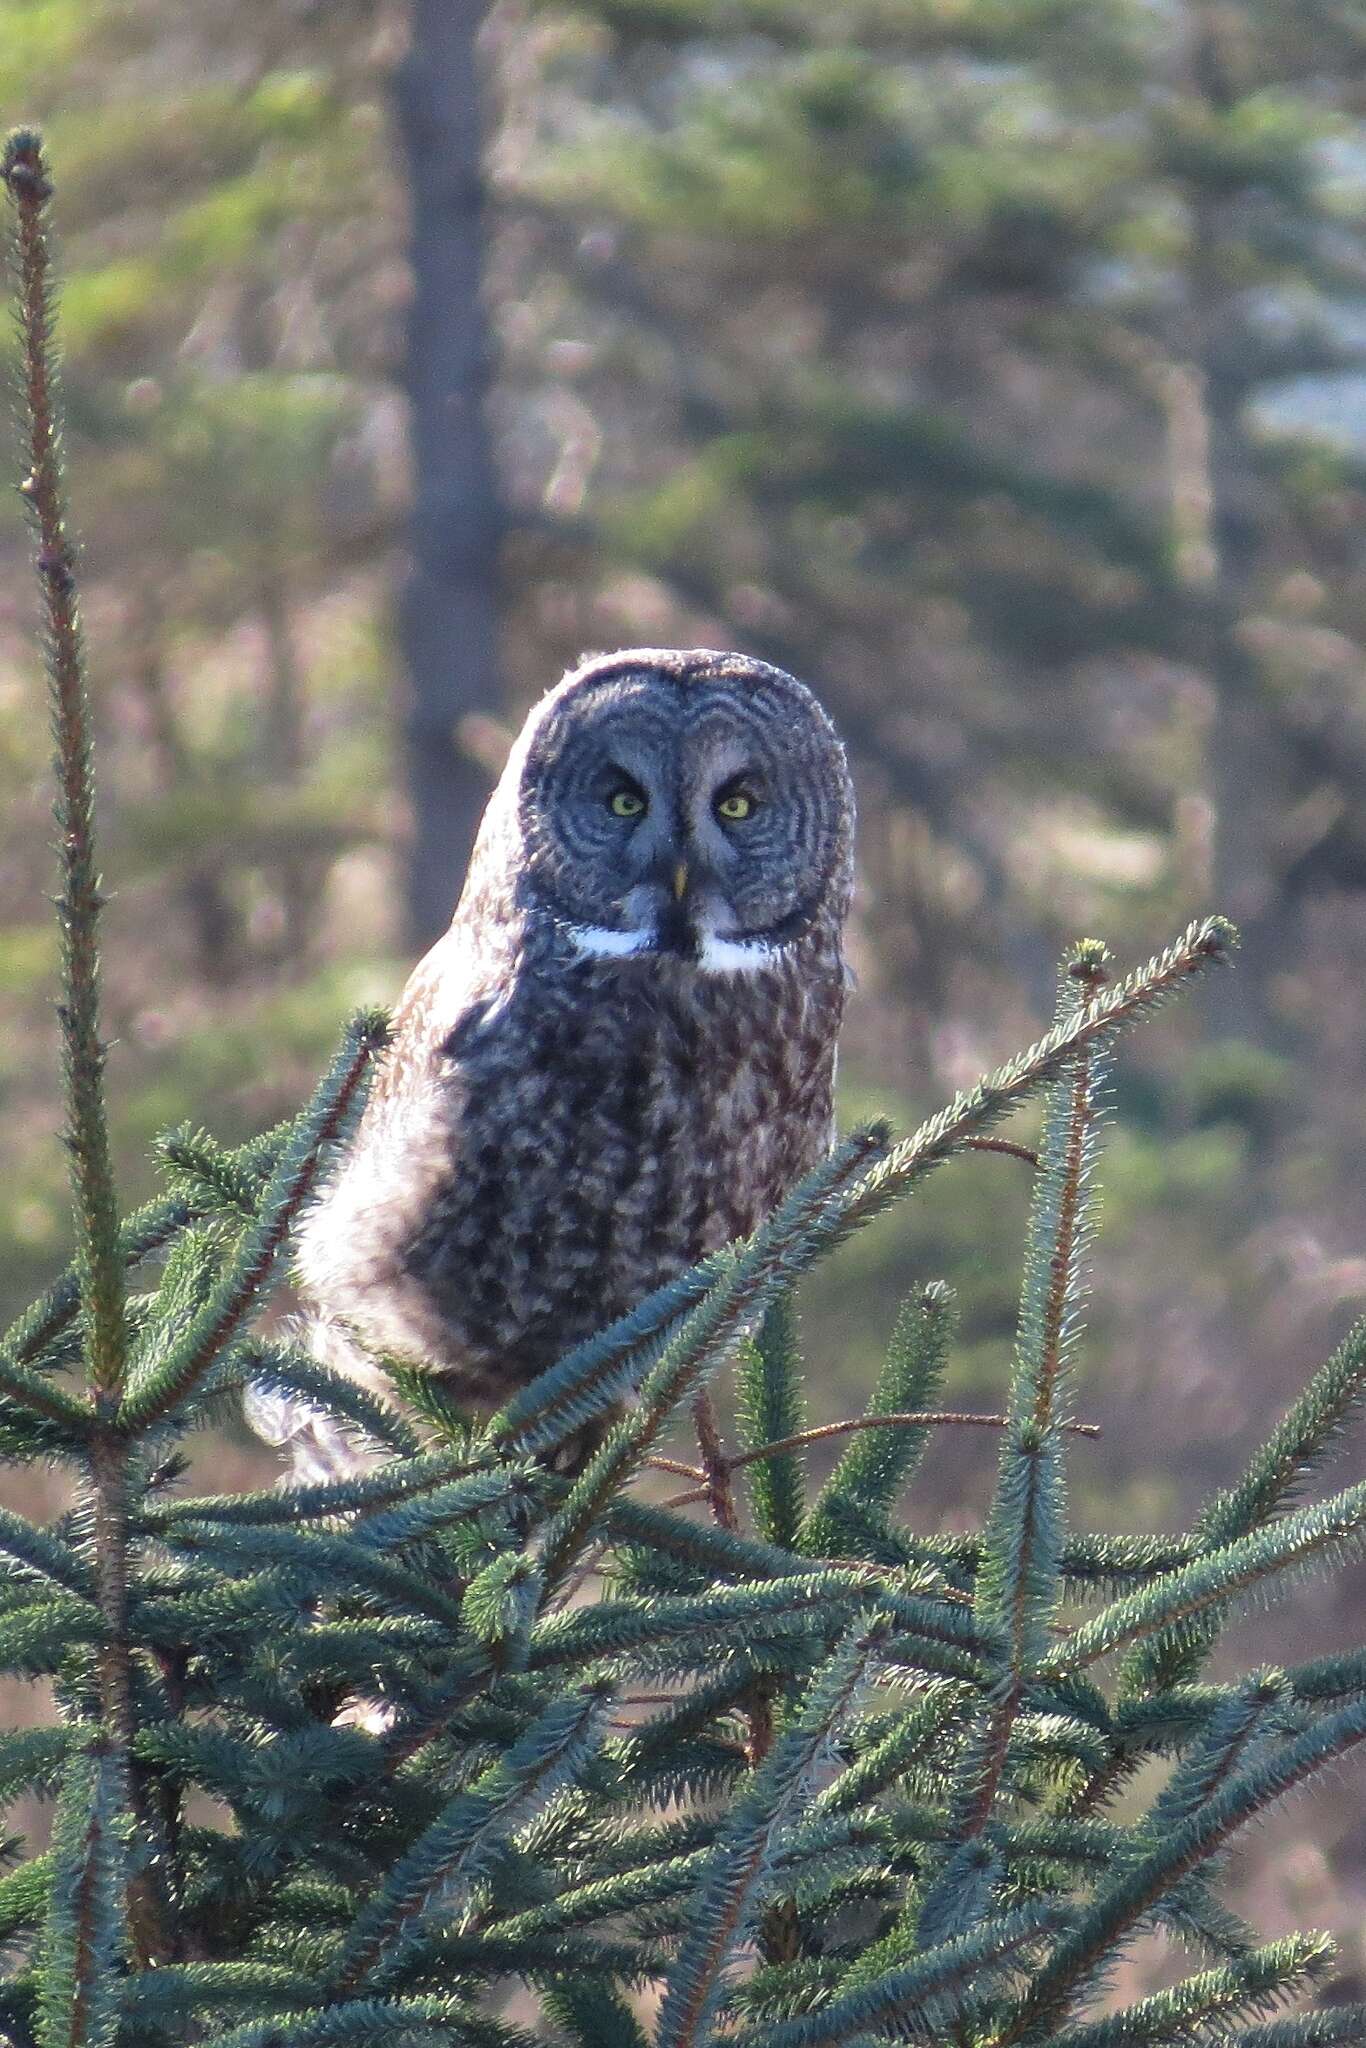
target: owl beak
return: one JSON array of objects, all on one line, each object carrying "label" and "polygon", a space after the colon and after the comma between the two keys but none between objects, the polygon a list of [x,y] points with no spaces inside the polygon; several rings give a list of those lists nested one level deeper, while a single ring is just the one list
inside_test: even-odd
[{"label": "owl beak", "polygon": [[682,902],[687,890],[689,877],[687,863],[679,862],[674,866],[672,877],[673,894],[675,902]]}]

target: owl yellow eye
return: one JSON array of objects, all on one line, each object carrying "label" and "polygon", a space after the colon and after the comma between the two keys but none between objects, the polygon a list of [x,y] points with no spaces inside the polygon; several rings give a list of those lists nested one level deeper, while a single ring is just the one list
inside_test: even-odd
[{"label": "owl yellow eye", "polygon": [[611,794],[608,800],[609,808],[615,816],[626,819],[633,819],[642,815],[647,807],[646,800],[639,792],[625,788],[620,788]]},{"label": "owl yellow eye", "polygon": [[755,801],[753,797],[743,792],[733,792],[718,798],[715,807],[717,815],[728,822],[742,821],[750,817],[755,809]]}]

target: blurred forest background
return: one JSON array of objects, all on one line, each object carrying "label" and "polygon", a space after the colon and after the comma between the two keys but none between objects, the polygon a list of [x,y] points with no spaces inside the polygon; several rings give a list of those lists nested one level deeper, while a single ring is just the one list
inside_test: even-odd
[{"label": "blurred forest background", "polygon": [[[790,666],[820,690],[849,741],[861,802],[860,990],[845,1042],[845,1109],[914,1118],[1042,1027],[1063,942],[1094,931],[1129,961],[1208,908],[1243,924],[1239,969],[1128,1044],[1118,1071],[1093,1309],[1078,1405],[1106,1434],[1076,1458],[1077,1513],[1160,1528],[1221,1479],[1366,1299],[1366,5],[1323,0],[499,0],[0,0],[0,102],[48,130],[64,241],[69,446],[100,722],[112,1080],[125,1196],[147,1191],[152,1133],[187,1116],[237,1139],[296,1103],[353,1003],[388,996],[451,910],[472,823],[524,707],[583,650],[640,642],[736,644]],[[18,507],[0,526],[2,1309],[14,1311],[65,1255],[68,1226],[55,1094],[47,756]],[[953,1395],[995,1406],[1012,1332],[1026,1168],[979,1154],[841,1256],[805,1304],[818,1420],[861,1401],[898,1297],[918,1278],[949,1278],[965,1312]],[[1267,1926],[1326,1920],[1359,1948],[1366,1861],[1362,1800],[1301,1806],[1301,1842],[1247,1869]],[[1312,1591],[1249,1630],[1263,1655],[1301,1655],[1361,1624]],[[983,1494],[990,1450],[969,1431],[935,1465],[946,1522]],[[266,1457],[244,1434],[215,1448],[219,1478]]]}]

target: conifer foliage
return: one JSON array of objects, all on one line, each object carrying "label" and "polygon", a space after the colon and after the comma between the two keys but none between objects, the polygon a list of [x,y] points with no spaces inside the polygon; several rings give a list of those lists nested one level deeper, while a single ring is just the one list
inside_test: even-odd
[{"label": "conifer foliage", "polygon": [[[1366,1387],[1366,1327],[1351,1332],[1235,1485],[1181,1538],[1081,1536],[1067,1526],[1072,1351],[1080,1339],[1105,1068],[1123,1031],[1228,953],[1231,930],[1210,918],[1121,982],[1092,942],[1068,955],[1049,1034],[902,1140],[875,1126],[851,1136],[751,1240],[705,1263],[565,1358],[481,1427],[468,1426],[396,1367],[393,1401],[341,1381],[259,1325],[299,1210],[358,1106],[386,1033],[379,1017],[357,1017],[312,1100],[291,1123],[232,1153],[191,1129],[164,1140],[165,1198],[121,1218],[108,1162],[89,720],[56,414],[45,161],[37,136],[13,134],[3,168],[16,228],[27,499],[34,519],[57,753],[63,1044],[77,1259],[0,1342],[0,1436],[9,1461],[58,1461],[71,1476],[73,1507],[46,1527],[1,1511],[0,1669],[51,1686],[56,1720],[0,1735],[0,1786],[53,1799],[51,1848],[13,1854],[0,1884],[0,2035],[24,2048],[343,2048],[343,2044],[799,2048],[893,2040],[992,2048],[1238,2041],[1255,2048],[1366,2041],[1366,2008],[1291,2011],[1331,1969],[1332,1943],[1314,1934],[1263,1944],[1218,1898],[1220,1860],[1241,1829],[1366,1739],[1366,1651],[1214,1683],[1205,1660],[1238,1608],[1350,1553],[1366,1525],[1366,1483],[1302,1505],[1296,1491],[1332,1447]],[[911,1293],[865,1416],[804,1429],[791,1288],[816,1260],[1034,1095],[1044,1100],[1013,1375],[1002,1416],[961,1416],[934,1406],[952,1341],[952,1300],[933,1283]],[[371,1455],[360,1476],[231,1497],[188,1494],[181,1446],[250,1383],[326,1407]],[[996,1433],[999,1479],[980,1533],[921,1538],[900,1521],[902,1495],[936,1430],[972,1424]],[[1127,1944],[1157,1926],[1191,1957],[1182,1980],[1115,2013],[1106,1980]],[[742,1448],[727,1451],[707,1385],[738,1354]],[[599,1448],[567,1478],[552,1454],[597,1425]],[[840,1445],[833,1473],[810,1494],[805,1458],[824,1437]],[[660,1466],[689,1483],[661,1506],[635,1484]],[[1114,1799],[1149,1765],[1147,1807]],[[664,1448],[690,1422],[700,1463]]]}]

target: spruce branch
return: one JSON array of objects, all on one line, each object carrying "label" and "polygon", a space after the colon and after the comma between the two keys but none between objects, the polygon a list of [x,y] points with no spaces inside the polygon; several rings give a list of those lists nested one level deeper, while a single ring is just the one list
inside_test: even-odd
[{"label": "spruce branch", "polygon": [[602,1681],[592,1681],[553,1703],[510,1752],[469,1790],[460,1792],[401,1859],[375,1897],[363,1909],[345,1938],[337,1980],[337,1991],[347,1993],[382,1980],[402,1956],[424,1914],[435,1899],[465,1893],[486,1868],[489,1859],[514,1831],[524,1826],[560,1787],[573,1779],[599,1745],[613,1691]]},{"label": "spruce branch", "polygon": [[53,1853],[49,1851],[0,1877],[0,1942],[10,1943],[17,1934],[38,1929],[48,1905],[52,1886],[54,1863]]},{"label": "spruce branch", "polygon": [[564,1982],[541,1991],[541,2002],[548,2015],[578,2048],[650,2048],[639,2022],[619,1994],[606,1984]]},{"label": "spruce branch", "polygon": [[755,1528],[765,1540],[794,1548],[801,1521],[803,1481],[800,1462],[790,1454],[809,1441],[802,1429],[802,1401],[795,1309],[791,1294],[781,1295],[771,1304],[756,1334],[741,1345],[736,1378],[737,1413],[743,1453],[728,1460],[729,1472],[750,1468],[749,1499]]},{"label": "spruce branch", "polygon": [[984,1657],[999,1651],[999,1643],[983,1633],[966,1607],[902,1591],[886,1574],[856,1567],[820,1571],[752,1585],[718,1586],[698,1595],[640,1601],[606,1601],[546,1617],[533,1632],[529,1661],[532,1671],[571,1666],[587,1660],[628,1660],[635,1669],[683,1674],[711,1657],[721,1643],[756,1650],[773,1639],[836,1633],[848,1625],[851,1614],[875,1601],[896,1624],[883,1647],[884,1660],[982,1682]]},{"label": "spruce branch", "polygon": [[41,2048],[114,2048],[122,2002],[121,1979],[127,1952],[126,1901],[129,1821],[126,1753],[102,1734],[92,1734],[72,1755],[65,1771],[54,1823],[50,1890],[43,1932],[40,2020]]},{"label": "spruce branch", "polygon": [[878,1741],[853,1762],[812,1804],[812,1816],[848,1813],[870,1801],[893,1784],[906,1779],[915,1768],[941,1753],[949,1732],[972,1701],[972,1691],[955,1680],[933,1681],[922,1697],[904,1711]]},{"label": "spruce branch", "polygon": [[801,1576],[820,1568],[817,1561],[750,1538],[734,1536],[711,1525],[690,1520],[664,1507],[624,1495],[614,1500],[605,1518],[605,1528],[616,1545],[640,1547],[695,1570],[703,1579],[724,1581]]},{"label": "spruce branch", "polygon": [[[55,1884],[51,1939],[69,1960],[48,1973],[57,1987],[44,2010],[50,2043],[104,2040],[116,2024],[113,1992],[104,1981],[128,1936],[129,1895],[122,1847],[130,1816],[131,1679],[128,1647],[127,1456],[112,1427],[128,1364],[124,1263],[104,1095],[105,1046],[100,1033],[99,925],[104,899],[96,862],[91,714],[75,576],[75,547],[67,520],[54,337],[55,313],[48,211],[53,192],[40,136],[24,128],[8,136],[0,168],[13,211],[25,476],[20,486],[34,530],[45,619],[44,645],[55,756],[59,886],[56,902],[63,984],[59,1013],[67,1145],[76,1228],[75,1265],[95,1419],[88,1433],[94,1505],[96,1591],[103,1624],[96,1660],[104,1731],[84,1770],[69,1766],[73,1801],[86,1794],[86,1820],[68,1813],[68,1855],[57,1870],[80,1868],[64,1907]],[[6,1391],[33,1407],[20,1361],[6,1360]]]},{"label": "spruce branch", "polygon": [[[990,1818],[1008,1754],[1012,1729],[1028,1684],[1044,1650],[1062,1589],[1061,1558],[1065,1534],[1064,1432],[1057,1412],[1061,1381],[1076,1323],[1089,1228],[1088,1196],[1093,1150],[1098,1048],[1084,1045],[1048,1092],[1032,1200],[1008,1427],[1002,1443],[996,1492],[988,1518],[975,1591],[976,1611],[986,1625],[1007,1636],[1008,1669],[965,1751],[959,1789],[963,1845],[979,1835]],[[1059,980],[1058,1016],[1063,1021],[1073,989],[1084,990],[1083,1017],[1095,1010],[1107,979],[1105,949],[1086,941],[1065,960]],[[925,1910],[939,1897],[932,1888]],[[952,1879],[951,1863],[939,1882]]]},{"label": "spruce branch", "polygon": [[1056,1902],[1029,1903],[997,1917],[834,1999],[813,2014],[735,2036],[735,2048],[841,2048],[841,2044],[862,2044],[869,2035],[892,2027],[899,2038],[945,2044],[963,2003],[1000,1972],[1020,1967],[1021,1954],[1037,1947],[1063,1917]]},{"label": "spruce branch", "polygon": [[1335,1944],[1324,1934],[1307,1934],[1260,1946],[1241,1959],[1189,1978],[1169,1990],[1139,2000],[1123,2012],[1094,2022],[1066,2029],[1055,2036],[1050,2048],[1163,2048],[1163,2043],[1178,2048],[1196,2038],[1221,2034],[1237,2021],[1266,2016],[1274,2007],[1313,1988],[1328,1973],[1337,1953]]},{"label": "spruce branch", "polygon": [[1359,2048],[1366,2039],[1366,2004],[1355,2003],[1319,2012],[1273,2021],[1246,2029],[1238,2038],[1238,2048]]},{"label": "spruce branch", "polygon": [[59,1595],[26,1601],[5,1607],[0,1635],[0,1669],[11,1674],[28,1677],[51,1674],[60,1669],[64,1656],[73,1648],[97,1644],[103,1629],[99,1609],[94,1603],[74,1596]]},{"label": "spruce branch", "polygon": [[461,1606],[430,1576],[413,1571],[374,1553],[350,1534],[304,1534],[285,1529],[247,1525],[231,1526],[177,1522],[164,1531],[163,1540],[178,1553],[202,1557],[217,1565],[223,1579],[248,1564],[273,1570],[282,1586],[291,1586],[300,1599],[315,1598],[337,1580],[374,1594],[399,1612],[441,1623],[453,1636],[461,1632]]},{"label": "spruce branch", "polygon": [[1254,1673],[1218,1701],[1204,1726],[1133,1833],[1131,1854],[1135,1856],[1163,1841],[1175,1829],[1215,1796],[1225,1782],[1287,1728],[1288,1683],[1281,1672]]},{"label": "spruce branch", "polygon": [[228,1213],[249,1219],[254,1217],[263,1182],[254,1160],[245,1162],[205,1132],[185,1124],[158,1136],[154,1147],[174,1186],[185,1196],[186,1205],[198,1214]]},{"label": "spruce branch", "polygon": [[49,1380],[0,1354],[0,1395],[23,1411],[57,1425],[77,1446],[88,1433],[92,1417],[91,1409]]},{"label": "spruce branch", "polygon": [[962,1148],[967,1138],[982,1135],[1020,1103],[1068,1069],[1079,1052],[1108,1045],[1118,1031],[1163,1005],[1197,974],[1226,963],[1237,938],[1234,927],[1220,917],[1194,921],[1176,942],[1126,978],[1072,1011],[1024,1053],[995,1070],[892,1148],[847,1195],[826,1242],[832,1246],[880,1212],[909,1187]]},{"label": "spruce branch", "polygon": [[1366,1320],[1360,1319],[1290,1408],[1263,1449],[1252,1459],[1242,1479],[1213,1503],[1201,1516],[1197,1534],[1210,1543],[1223,1544],[1263,1524],[1289,1501],[1331,1449],[1366,1398]]},{"label": "spruce branch", "polygon": [[775,1838],[871,1676],[888,1636],[888,1622],[877,1619],[857,1622],[812,1681],[792,1726],[770,1752],[723,1826],[701,1885],[691,1927],[665,1988],[657,2032],[657,2048],[691,2048],[709,2038],[710,2024],[723,1988],[725,1968],[754,1915],[756,1905],[773,1873]]},{"label": "spruce branch", "polygon": [[[80,1274],[75,1262],[0,1336],[0,1374],[6,1359],[22,1364],[32,1363],[67,1328],[80,1309]],[[134,1267],[168,1243],[183,1228],[208,1213],[204,1205],[181,1192],[157,1198],[130,1214],[119,1227],[119,1250],[126,1267]],[[276,1160],[292,1125],[284,1123],[223,1156],[233,1172],[250,1179],[259,1191]]]},{"label": "spruce branch", "polygon": [[702,1301],[726,1269],[726,1256],[716,1253],[646,1297],[635,1309],[570,1351],[559,1362],[522,1389],[488,1422],[486,1440],[530,1452],[550,1451],[616,1404],[657,1358],[684,1317]]},{"label": "spruce branch", "polygon": [[31,1790],[48,1794],[58,1787],[63,1766],[73,1745],[73,1731],[64,1725],[12,1729],[0,1736],[0,1796],[6,1803]]},{"label": "spruce branch", "polygon": [[[1222,1492],[1204,1509],[1193,1535],[1202,1548],[1223,1546],[1266,1524],[1287,1503],[1331,1450],[1366,1397],[1366,1321],[1363,1317],[1314,1376],[1234,1486]],[[1218,1631],[1209,1625],[1161,1634],[1135,1651],[1126,1679],[1129,1689],[1160,1689],[1193,1677]]]},{"label": "spruce branch", "polygon": [[[693,1414],[705,1484],[703,1490],[717,1526],[728,1533],[739,1533],[739,1520],[730,1483],[731,1462],[727,1459],[709,1390],[703,1386],[694,1397]],[[758,1767],[772,1747],[774,1723],[768,1686],[760,1679],[749,1690],[743,1703],[747,1728],[746,1754],[751,1767]],[[778,1303],[771,1304],[762,1329],[768,1325]],[[759,1413],[762,1422],[763,1396],[759,1394]],[[761,1354],[760,1373],[765,1372]]]},{"label": "spruce branch", "polygon": [[391,1998],[365,1998],[339,2002],[325,2011],[310,2013],[295,2006],[213,2036],[212,2048],[379,2048],[392,2041],[400,2048],[425,2040],[454,2048],[541,2048],[525,2030],[479,2014],[464,1998],[440,1993]]},{"label": "spruce branch", "polygon": [[94,1590],[91,1574],[87,1565],[65,1541],[6,1509],[0,1507],[0,1551],[35,1572],[83,1598],[90,1599]]},{"label": "spruce branch", "polygon": [[1360,1542],[1366,1518],[1366,1481],[1319,1503],[1297,1511],[1218,1550],[1198,1555],[1190,1562],[1108,1605],[1042,1658],[1037,1671],[1044,1678],[1073,1672],[1129,1643],[1212,1610],[1225,1609],[1242,1595],[1271,1586],[1278,1575],[1303,1569],[1322,1556],[1331,1559]]},{"label": "spruce branch", "polygon": [[69,1158],[77,1226],[77,1254],[92,1384],[99,1399],[117,1402],[125,1363],[124,1272],[104,1098],[105,1046],[100,1036],[99,921],[104,902],[95,856],[91,720],[75,575],[75,546],[68,528],[61,446],[49,216],[53,189],[40,136],[30,129],[17,129],[8,136],[0,168],[14,212],[14,256],[21,355],[21,389],[26,473],[20,488],[33,524],[45,616],[45,648],[56,759],[60,891],[56,900],[61,947],[63,998],[59,1008]]},{"label": "spruce branch", "polygon": [[837,1520],[842,1506],[857,1501],[860,1513],[884,1514],[913,1470],[928,1441],[931,1413],[925,1413],[923,1428],[910,1419],[913,1411],[930,1408],[942,1384],[954,1322],[954,1299],[950,1290],[933,1282],[903,1302],[866,1416],[838,1427],[854,1432],[874,1432],[862,1441],[850,1446],[836,1465],[797,1536],[796,1547],[810,1554],[827,1554],[838,1542]]},{"label": "spruce branch", "polygon": [[1366,1740],[1366,1701],[1355,1701],[1236,1773],[1184,1823],[1155,1844],[1129,1869],[1099,1891],[1075,1929],[1059,1943],[1005,2027],[993,2041],[993,2048],[1013,2048],[1013,2043],[1049,2040],[1069,2001],[1142,1918],[1250,1822],[1275,1802]]},{"label": "spruce branch", "polygon": [[232,1363],[243,1384],[294,1397],[323,1413],[340,1415],[393,1457],[418,1458],[424,1448],[417,1431],[395,1404],[345,1375],[323,1365],[295,1347],[252,1335],[233,1350]]},{"label": "spruce branch", "polygon": [[[237,1495],[183,1496],[149,1508],[140,1519],[140,1526],[158,1530],[181,1520],[234,1524],[300,1523],[374,1511],[419,1496],[439,1486],[472,1476],[466,1462],[440,1452],[395,1462],[374,1472],[347,1478]],[[487,1473],[489,1502],[502,1498],[508,1489],[502,1475]]]},{"label": "spruce branch", "polygon": [[1366,1650],[1358,1650],[1342,1654],[1331,1654],[1288,1669],[1285,1677],[1296,1700],[1313,1703],[1340,1700],[1366,1691]]},{"label": "spruce branch", "polygon": [[129,1389],[119,1410],[119,1425],[127,1432],[143,1431],[185,1400],[230,1342],[248,1311],[257,1306],[298,1214],[315,1183],[325,1151],[344,1133],[358,1109],[374,1060],[388,1042],[387,1021],[378,1013],[364,1012],[351,1021],[335,1059],[304,1114],[297,1121],[262,1194],[256,1218],[245,1229],[234,1256],[207,1301],[151,1375]]}]

